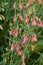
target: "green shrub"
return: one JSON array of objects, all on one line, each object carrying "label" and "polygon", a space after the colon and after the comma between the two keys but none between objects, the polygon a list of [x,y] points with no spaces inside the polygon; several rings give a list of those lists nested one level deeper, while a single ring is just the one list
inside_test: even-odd
[{"label": "green shrub", "polygon": [[43,65],[43,1],[41,0],[0,0],[0,65]]}]

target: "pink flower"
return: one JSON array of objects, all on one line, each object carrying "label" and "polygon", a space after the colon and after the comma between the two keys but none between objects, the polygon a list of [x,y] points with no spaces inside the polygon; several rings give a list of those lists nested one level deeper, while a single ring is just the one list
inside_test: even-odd
[{"label": "pink flower", "polygon": [[16,44],[16,51],[19,51],[20,49],[20,48],[19,44]]},{"label": "pink flower", "polygon": [[36,26],[36,20],[34,19],[31,24],[33,25],[31,26]]},{"label": "pink flower", "polygon": [[25,20],[26,23],[29,23],[29,20],[28,15]]},{"label": "pink flower", "polygon": [[26,5],[26,9],[28,9],[28,7],[29,7],[31,3],[29,1]]},{"label": "pink flower", "polygon": [[21,22],[22,20],[23,22],[23,18],[21,14],[19,18]]},{"label": "pink flower", "polygon": [[38,0],[38,1],[41,5],[42,1],[42,0]]},{"label": "pink flower", "polygon": [[17,29],[13,31],[11,31],[10,30],[9,35],[16,35],[14,36],[18,37],[18,29]]},{"label": "pink flower", "polygon": [[11,45],[11,51],[14,51],[15,49],[13,42]]},{"label": "pink flower", "polygon": [[32,43],[37,42],[37,38],[36,35],[33,35],[31,38],[31,42],[34,42]]},{"label": "pink flower", "polygon": [[16,7],[16,1],[13,6],[15,9]]},{"label": "pink flower", "polygon": [[23,63],[22,61],[22,65],[25,65],[24,61]]},{"label": "pink flower", "polygon": [[17,19],[16,15],[13,20],[15,23]]},{"label": "pink flower", "polygon": [[14,34],[17,38],[18,37],[18,33],[19,35],[18,30],[17,28],[14,32]]},{"label": "pink flower", "polygon": [[23,40],[22,43],[22,47],[24,47],[24,46],[28,40],[28,36],[26,35],[25,35]]},{"label": "pink flower", "polygon": [[20,10],[24,9],[23,8],[23,4],[22,2],[19,6]]},{"label": "pink flower", "polygon": [[43,24],[41,20],[38,25],[39,27],[43,27]]},{"label": "pink flower", "polygon": [[24,52],[21,57],[22,58],[22,62],[24,62],[25,58]]},{"label": "pink flower", "polygon": [[20,55],[22,55],[22,51],[19,50],[18,53],[18,55],[22,56]]},{"label": "pink flower", "polygon": [[21,57],[22,63],[22,65],[25,65],[24,60],[25,62],[25,56],[23,52]]}]

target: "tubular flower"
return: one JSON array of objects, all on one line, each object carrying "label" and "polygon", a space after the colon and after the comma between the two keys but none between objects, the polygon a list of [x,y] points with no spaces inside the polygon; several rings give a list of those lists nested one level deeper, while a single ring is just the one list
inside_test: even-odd
[{"label": "tubular flower", "polygon": [[19,9],[22,10],[23,8],[23,4],[22,2],[19,6]]},{"label": "tubular flower", "polygon": [[23,22],[23,16],[21,14],[19,18],[21,22],[22,20]]},{"label": "tubular flower", "polygon": [[26,5],[26,9],[28,9],[28,6],[29,8],[31,3],[29,1]]},{"label": "tubular flower", "polygon": [[19,44],[16,44],[16,51],[19,51],[20,49],[20,48]]},{"label": "tubular flower", "polygon": [[25,35],[22,42],[22,47],[24,47],[24,46],[28,40],[28,36],[26,35]]},{"label": "tubular flower", "polygon": [[39,27],[43,27],[43,24],[41,20],[38,25]]},{"label": "tubular flower", "polygon": [[31,42],[34,42],[32,43],[37,42],[37,38],[36,35],[32,35],[31,40]]},{"label": "tubular flower", "polygon": [[36,20],[34,19],[31,24],[32,26],[36,26]]},{"label": "tubular flower", "polygon": [[14,36],[18,37],[18,29],[17,29],[13,31],[11,31],[10,30],[9,35],[16,35]]},{"label": "tubular flower", "polygon": [[29,23],[29,20],[28,15],[25,20],[26,23]]},{"label": "tubular flower", "polygon": [[13,43],[11,45],[11,51],[14,51],[15,49],[15,47]]}]

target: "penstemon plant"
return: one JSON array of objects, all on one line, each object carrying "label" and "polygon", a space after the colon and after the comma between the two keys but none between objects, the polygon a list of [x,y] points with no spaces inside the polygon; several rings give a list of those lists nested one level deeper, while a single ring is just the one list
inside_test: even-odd
[{"label": "penstemon plant", "polygon": [[43,0],[0,0],[0,65],[43,65]]}]

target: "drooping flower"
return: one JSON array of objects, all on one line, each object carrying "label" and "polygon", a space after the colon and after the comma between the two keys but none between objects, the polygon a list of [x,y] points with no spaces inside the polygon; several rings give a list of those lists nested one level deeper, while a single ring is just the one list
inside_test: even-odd
[{"label": "drooping flower", "polygon": [[23,21],[23,17],[20,13],[20,18],[19,16],[20,21]]},{"label": "drooping flower", "polygon": [[25,56],[23,52],[21,58],[22,62],[24,62],[25,58]]},{"label": "drooping flower", "polygon": [[12,43],[11,46],[11,51],[14,51],[15,49],[14,43]]},{"label": "drooping flower", "polygon": [[37,42],[37,38],[36,35],[32,35],[31,40],[31,42],[34,42],[32,43]]},{"label": "drooping flower", "polygon": [[29,8],[31,3],[29,1],[26,5],[26,9],[28,9],[28,6]]},{"label": "drooping flower", "polygon": [[40,21],[38,25],[39,27],[43,27],[43,24],[41,20]]},{"label": "drooping flower", "polygon": [[13,21],[16,22],[17,18],[15,15]]},{"label": "drooping flower", "polygon": [[28,36],[26,35],[25,35],[22,42],[22,46],[23,48],[28,40]]},{"label": "drooping flower", "polygon": [[17,28],[14,32],[14,34],[17,38],[18,37],[18,33],[19,35],[18,30]]},{"label": "drooping flower", "polygon": [[18,55],[22,56],[20,55],[22,55],[22,51],[19,50],[18,53]]},{"label": "drooping flower", "polygon": [[18,29],[17,29],[13,31],[11,31],[10,30],[9,35],[16,35],[14,36],[18,37]]},{"label": "drooping flower", "polygon": [[16,51],[19,51],[20,49],[20,45],[18,44],[16,44]]},{"label": "drooping flower", "polygon": [[27,23],[29,23],[29,19],[28,16],[26,16],[25,21]]},{"label": "drooping flower", "polygon": [[36,20],[34,19],[31,24],[32,26],[36,26]]},{"label": "drooping flower", "polygon": [[21,11],[23,8],[23,3],[20,3],[19,8]]}]

